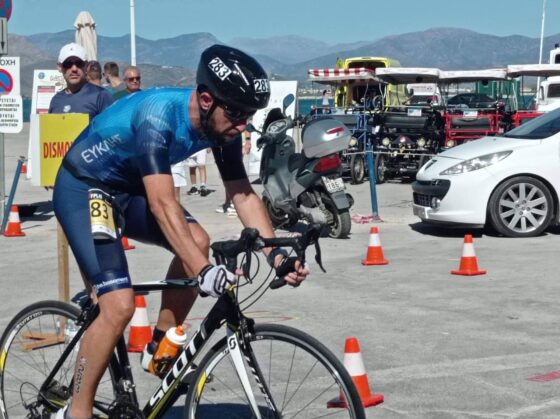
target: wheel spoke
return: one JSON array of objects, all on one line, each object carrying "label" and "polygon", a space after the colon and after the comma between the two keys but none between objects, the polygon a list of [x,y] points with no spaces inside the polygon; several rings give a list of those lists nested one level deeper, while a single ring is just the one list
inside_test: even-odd
[{"label": "wheel spoke", "polygon": [[516,228],[516,226],[519,221],[521,217],[521,215],[517,213],[516,213],[509,223],[508,226],[510,229],[515,230]]},{"label": "wheel spoke", "polygon": [[515,210],[513,209],[503,212],[500,214],[503,219],[507,218],[512,215],[515,214]]},{"label": "wheel spoke", "polygon": [[507,190],[507,194],[511,197],[513,201],[515,201],[519,198],[518,197],[514,192],[512,188],[511,188]]},{"label": "wheel spoke", "polygon": [[540,225],[540,222],[535,218],[533,214],[529,212],[526,215],[524,218],[531,224],[531,226],[536,228],[537,227]]},{"label": "wheel spoke", "polygon": [[537,208],[532,208],[534,209],[531,209],[530,213],[533,214],[541,216],[545,216],[547,213],[547,211],[546,210],[542,210]]},{"label": "wheel spoke", "polygon": [[522,216],[520,220],[521,222],[521,231],[525,232],[526,230],[527,232],[527,218],[524,216]]},{"label": "wheel spoke", "polygon": [[525,199],[526,197],[526,184],[524,183],[520,183],[519,186],[519,199]]},{"label": "wheel spoke", "polygon": [[538,188],[534,187],[532,187],[528,194],[526,198],[528,202],[529,201],[530,201],[537,192],[541,192],[540,191]]},{"label": "wheel spoke", "polygon": [[499,205],[503,207],[510,208],[514,208],[515,206],[515,202],[509,200],[503,199],[502,198],[499,202]]},{"label": "wheel spoke", "polygon": [[540,197],[534,200],[529,201],[527,204],[527,206],[531,208],[542,205],[546,203],[546,199],[544,196],[540,196]]}]

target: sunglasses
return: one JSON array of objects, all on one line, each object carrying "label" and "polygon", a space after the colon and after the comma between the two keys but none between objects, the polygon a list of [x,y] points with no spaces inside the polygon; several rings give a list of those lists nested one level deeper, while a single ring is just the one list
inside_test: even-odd
[{"label": "sunglasses", "polygon": [[85,65],[85,61],[79,60],[67,60],[62,63],[62,67],[67,70],[72,68],[74,65],[79,69],[83,69]]},{"label": "sunglasses", "polygon": [[139,82],[141,81],[141,77],[139,76],[135,77],[129,77],[124,80],[134,82],[136,81]]},{"label": "sunglasses", "polygon": [[237,122],[246,121],[254,115],[256,111],[249,112],[245,110],[237,109],[228,105],[221,101],[219,101],[218,106],[222,107],[224,111],[226,118],[232,122]]}]

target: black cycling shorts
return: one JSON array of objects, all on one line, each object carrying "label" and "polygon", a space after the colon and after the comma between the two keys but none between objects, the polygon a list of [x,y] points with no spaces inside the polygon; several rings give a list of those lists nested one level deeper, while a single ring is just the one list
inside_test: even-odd
[{"label": "black cycling shorts", "polygon": [[[78,265],[95,292],[99,296],[110,291],[132,287],[127,263],[121,240],[122,235],[141,242],[158,245],[172,251],[171,247],[160,228],[149,207],[145,194],[121,193],[114,193],[110,195],[113,211],[109,215],[115,224],[116,237],[94,238],[91,219],[90,192],[94,187],[70,174],[67,169],[61,167],[58,173],[54,190],[53,201],[55,214],[65,233]],[[184,209],[185,217],[188,223],[196,223],[195,219]]]}]

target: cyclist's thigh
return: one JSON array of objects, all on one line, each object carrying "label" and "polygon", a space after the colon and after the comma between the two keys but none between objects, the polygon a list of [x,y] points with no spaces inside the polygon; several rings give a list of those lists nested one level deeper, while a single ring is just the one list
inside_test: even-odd
[{"label": "cyclist's thigh", "polygon": [[61,166],[58,174],[53,197],[55,213],[64,231],[80,268],[98,296],[115,289],[131,288],[131,283],[123,247],[119,238],[113,239],[94,240],[91,228],[91,223],[88,191],[93,188],[82,181],[75,178]]},{"label": "cyclist's thigh", "polygon": [[[124,233],[126,236],[141,242],[157,245],[165,248],[171,251],[172,249],[150,209],[146,195],[133,195],[123,194],[116,197],[119,204],[123,212],[125,221],[124,226]],[[183,208],[184,215],[186,220],[189,225],[198,225],[198,223],[190,213]]]}]

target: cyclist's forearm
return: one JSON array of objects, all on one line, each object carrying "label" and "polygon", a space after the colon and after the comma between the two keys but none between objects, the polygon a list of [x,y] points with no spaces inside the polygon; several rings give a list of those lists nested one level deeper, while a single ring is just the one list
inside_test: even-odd
[{"label": "cyclist's forearm", "polygon": [[190,276],[196,276],[205,266],[209,264],[208,258],[197,245],[186,221],[182,209],[176,201],[172,201],[158,210],[154,215],[162,231],[175,253],[181,260],[185,269]]},{"label": "cyclist's forearm", "polygon": [[151,211],[162,231],[175,253],[181,260],[187,273],[192,276],[197,275],[204,266],[209,264],[208,258],[196,244],[186,220],[184,216],[183,210],[175,198],[172,179],[171,175],[158,174],[146,176],[143,179]]}]

